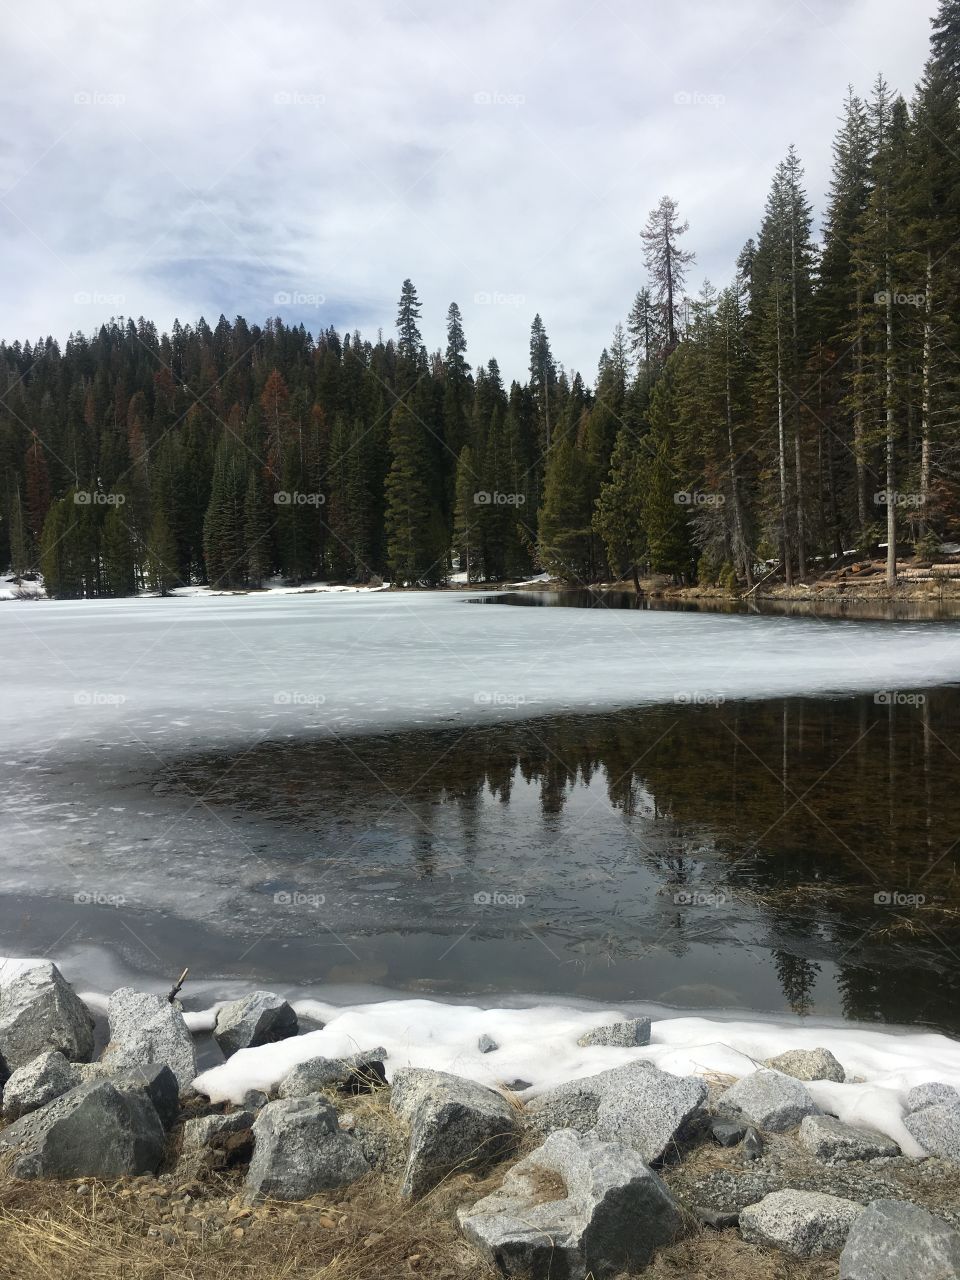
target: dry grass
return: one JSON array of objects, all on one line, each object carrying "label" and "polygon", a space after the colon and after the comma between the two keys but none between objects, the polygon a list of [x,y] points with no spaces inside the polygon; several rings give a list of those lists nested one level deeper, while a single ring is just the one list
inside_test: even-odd
[{"label": "dry grass", "polygon": [[[0,1179],[0,1278],[22,1280],[388,1280],[416,1276],[428,1280],[497,1280],[498,1275],[462,1239],[453,1219],[456,1207],[492,1190],[501,1180],[497,1173],[484,1180],[453,1177],[416,1206],[401,1205],[395,1186],[374,1175],[342,1193],[317,1197],[295,1205],[270,1204],[253,1210],[241,1207],[235,1197],[211,1196],[211,1203],[224,1202],[226,1223],[222,1229],[197,1234],[164,1225],[165,1239],[147,1233],[162,1220],[148,1200],[153,1179],[126,1180],[112,1187],[96,1184],[90,1196],[78,1196],[75,1183],[19,1183]],[[661,1252],[643,1275],[658,1280],[837,1280],[837,1260],[801,1262],[743,1243],[736,1232],[703,1230]],[[211,1187],[212,1193],[237,1192],[239,1182]]]},{"label": "dry grass", "polygon": [[[429,1280],[497,1280],[498,1274],[465,1242],[456,1224],[456,1210],[499,1188],[507,1163],[484,1175],[463,1171],[450,1175],[428,1196],[414,1205],[400,1200],[396,1162],[391,1158],[384,1167],[350,1187],[293,1204],[273,1202],[251,1208],[242,1201],[243,1168],[178,1170],[151,1177],[121,1179],[107,1184],[91,1180],[16,1182],[0,1163],[0,1280],[394,1280],[417,1276]],[[837,1280],[837,1261],[798,1262],[742,1242],[737,1232],[693,1228],[688,1237],[662,1252],[643,1276],[664,1280]],[[402,1137],[402,1127],[390,1111],[383,1091],[336,1101],[359,1128],[375,1126],[389,1137]],[[685,1161],[702,1173],[729,1160],[729,1153],[706,1142],[685,1153]],[[561,1181],[545,1171],[539,1188],[545,1201],[566,1194]],[[540,1140],[529,1134],[520,1153]]]},{"label": "dry grass", "polygon": [[[99,1185],[90,1197],[77,1197],[74,1184],[0,1182],[0,1278],[15,1280],[391,1280],[416,1276],[428,1280],[497,1280],[498,1275],[463,1240],[454,1223],[455,1207],[497,1186],[498,1175],[482,1182],[461,1177],[452,1179],[416,1206],[401,1206],[394,1187],[373,1176],[337,1197],[319,1196],[295,1206],[274,1204],[253,1210],[233,1209],[226,1230],[197,1237],[175,1230],[164,1241],[146,1233],[155,1220],[131,1185],[113,1190]],[[736,1232],[703,1230],[661,1252],[642,1276],[656,1280],[837,1280],[837,1260],[798,1261],[742,1242]]]},{"label": "dry grass", "polygon": [[803,1261],[789,1258],[783,1254],[744,1243],[734,1229],[720,1232],[705,1230],[662,1251],[642,1274],[645,1280],[837,1280],[839,1269],[837,1259]]},{"label": "dry grass", "polygon": [[[91,1193],[78,1197],[75,1183],[22,1183],[0,1180],[0,1277],[21,1280],[364,1280],[376,1277],[426,1276],[440,1280],[493,1280],[495,1275],[463,1241],[454,1223],[454,1207],[491,1190],[497,1179],[487,1185],[463,1176],[450,1180],[415,1206],[400,1202],[395,1185],[374,1174],[345,1191],[319,1195],[296,1205],[272,1203],[252,1209],[239,1202],[239,1178],[222,1180],[174,1219],[153,1202],[154,1179],[125,1180],[115,1185],[92,1184]],[[191,1218],[201,1229],[191,1230]]]}]

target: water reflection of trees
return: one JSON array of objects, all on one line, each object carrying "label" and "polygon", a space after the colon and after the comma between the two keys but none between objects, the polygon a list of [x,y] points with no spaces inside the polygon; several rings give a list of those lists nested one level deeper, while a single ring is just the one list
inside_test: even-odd
[{"label": "water reflection of trees", "polygon": [[[639,837],[636,857],[668,886],[696,883],[708,862],[711,879],[753,895],[774,933],[788,938],[773,960],[787,1003],[798,1012],[808,1011],[819,968],[814,956],[825,949],[840,967],[842,995],[850,1014],[909,1018],[917,1002],[916,967],[937,971],[941,986],[960,990],[960,932],[957,928],[960,812],[960,690],[941,689],[920,705],[868,697],[775,700],[714,706],[680,705],[435,732],[409,732],[338,742],[263,744],[225,771],[222,757],[195,760],[177,772],[211,801],[219,800],[329,835],[333,824],[370,825],[384,812],[407,826],[411,853],[422,877],[445,867],[451,838],[461,850],[473,848],[491,803],[513,813],[534,794],[544,823],[558,824],[572,796],[598,779],[609,803]],[[878,915],[874,894],[920,892],[948,909],[944,915],[911,918],[898,933],[896,911]],[[885,954],[884,978],[864,956]],[[798,885],[819,890],[813,897],[794,894]],[[829,937],[819,926],[832,921]]]}]

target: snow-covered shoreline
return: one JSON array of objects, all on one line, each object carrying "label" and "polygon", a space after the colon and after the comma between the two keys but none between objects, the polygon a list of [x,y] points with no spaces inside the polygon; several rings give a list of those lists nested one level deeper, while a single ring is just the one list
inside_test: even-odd
[{"label": "snow-covered shoreline", "polygon": [[[791,1050],[829,1049],[845,1068],[847,1082],[811,1081],[806,1085],[818,1106],[848,1123],[866,1125],[890,1136],[911,1156],[921,1152],[902,1124],[905,1096],[913,1086],[936,1081],[960,1087],[960,1040],[936,1032],[900,1026],[879,1028],[835,1019],[722,1010],[698,1011],[679,1010],[644,1001],[604,1004],[577,998],[548,1000],[520,995],[478,1001],[467,998],[425,999],[373,988],[322,988],[307,997],[273,986],[306,1022],[323,1026],[291,1038],[241,1051],[199,1073],[194,1084],[213,1101],[240,1102],[249,1089],[269,1091],[297,1064],[318,1057],[337,1059],[382,1046],[388,1080],[400,1068],[412,1066],[448,1072],[489,1086],[527,1084],[515,1090],[527,1099],[565,1082],[643,1060],[671,1074],[738,1078],[754,1072],[765,1060]],[[218,1008],[253,990],[252,983],[187,982],[184,994],[189,997],[185,1020],[194,1037],[206,1037],[213,1029]],[[140,990],[168,990],[169,982],[130,975],[103,955],[96,990],[74,982],[79,996],[92,1012],[105,1016],[110,989],[132,981]],[[633,1048],[578,1044],[579,1038],[592,1028],[639,1016],[651,1018],[650,1044]],[[7,981],[39,959],[0,958],[0,979]],[[498,1046],[495,1052],[482,1052],[477,1042],[488,1035]],[[76,967],[67,960],[61,966],[68,974]]]},{"label": "snow-covered shoreline", "polygon": [[[577,1039],[590,1029],[630,1015],[624,1007],[586,1009],[555,1003],[523,1008],[485,1008],[419,999],[396,999],[368,1004],[335,1005],[311,999],[293,1002],[298,1014],[324,1022],[324,1029],[272,1044],[243,1050],[198,1076],[195,1086],[214,1101],[240,1101],[248,1089],[270,1090],[294,1066],[315,1056],[340,1058],[378,1046],[385,1048],[388,1079],[398,1068],[414,1066],[449,1072],[490,1086],[524,1080],[532,1087],[519,1091],[528,1098],[562,1083],[642,1059],[674,1075],[741,1076],[752,1074],[766,1059],[790,1050],[826,1047],[846,1068],[848,1082],[812,1081],[807,1086],[817,1104],[846,1122],[871,1126],[896,1140],[908,1155],[922,1152],[902,1124],[905,1092],[916,1085],[937,1080],[960,1088],[960,1042],[936,1033],[913,1031],[879,1031],[855,1025],[826,1027],[802,1022],[681,1015],[656,1018],[652,1024],[650,1045],[636,1048],[580,1047]],[[187,1016],[193,1031],[212,1028],[216,1006]],[[499,1045],[495,1052],[481,1053],[477,1040],[486,1033]]]}]

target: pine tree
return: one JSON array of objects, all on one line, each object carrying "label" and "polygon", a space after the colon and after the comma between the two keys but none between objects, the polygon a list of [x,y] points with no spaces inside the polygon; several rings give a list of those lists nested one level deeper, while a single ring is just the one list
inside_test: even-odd
[{"label": "pine tree", "polygon": [[218,446],[215,459],[210,500],[204,522],[204,557],[211,585],[220,588],[243,586],[247,577],[246,548],[247,544],[244,527],[245,504],[248,490],[248,468],[240,446],[232,434],[225,431]]},{"label": "pine tree", "polygon": [[691,508],[682,498],[689,493],[689,474],[679,474],[676,468],[679,452],[674,432],[678,417],[678,374],[683,365],[678,351],[670,360],[652,395],[649,415],[650,433],[645,443],[641,484],[643,491],[643,523],[650,567],[654,572],[669,573],[678,584],[692,578],[693,560],[687,518]]},{"label": "pine tree", "polygon": [[468,584],[478,580],[480,576],[477,561],[477,549],[480,507],[477,502],[478,487],[474,464],[473,453],[469,445],[465,445],[459,456],[456,473],[453,544],[454,551],[457,557],[460,572],[465,573]]},{"label": "pine tree", "polygon": [[[870,140],[864,103],[850,88],[846,99],[841,125],[833,143],[833,167],[824,227],[824,245],[820,267],[820,283],[817,306],[821,340],[827,349],[826,362],[829,369],[828,399],[840,408],[844,385],[852,386],[863,371],[863,336],[862,317],[866,303],[861,286],[856,284],[853,247],[862,231],[869,193]],[[867,458],[863,404],[857,397],[850,403],[851,431],[845,432],[841,423],[837,424],[839,432],[850,437],[848,445],[855,467],[856,537],[861,544],[869,523]]]},{"label": "pine tree", "polygon": [[72,511],[65,498],[54,500],[49,508],[42,532],[40,544],[40,567],[46,592],[53,598],[75,598],[80,594],[79,585],[74,582],[70,573],[68,548],[65,541],[71,532],[69,522]]},{"label": "pine tree", "polygon": [[[285,450],[293,428],[290,419],[290,397],[288,388],[282,375],[275,367],[268,376],[260,397],[260,406],[262,411],[267,451],[265,460],[268,471],[274,478],[274,490],[279,486]],[[230,424],[234,435],[238,434],[241,425],[239,412]]]},{"label": "pine tree", "polygon": [[20,478],[18,474],[14,479],[12,494],[8,502],[8,541],[11,567],[15,577],[18,581],[35,560],[30,551],[31,543],[27,526],[26,514],[24,510],[20,492]]},{"label": "pine tree", "polygon": [[543,502],[538,523],[538,557],[544,568],[563,580],[580,583],[592,581],[595,557],[589,474],[585,458],[569,434],[564,434],[555,444],[548,461]]},{"label": "pine tree", "polygon": [[418,323],[421,313],[421,302],[411,281],[408,277],[403,283],[398,308],[397,320],[398,340],[397,350],[400,357],[414,363],[418,361],[423,343]]},{"label": "pine tree", "polygon": [[[470,369],[465,357],[467,347],[460,310],[455,302],[451,302],[447,315],[447,342],[443,364],[443,378],[444,394],[443,409],[444,439],[450,460],[459,459],[468,439],[471,392]],[[447,470],[455,483],[455,466]]]},{"label": "pine tree", "polygon": [[642,378],[642,385],[648,395],[660,365],[660,355],[666,345],[662,327],[662,314],[655,304],[649,287],[644,286],[637,294],[630,312],[627,326],[631,356],[636,364],[638,378]]},{"label": "pine tree", "polygon": [[176,566],[177,552],[176,541],[164,511],[157,508],[149,532],[146,553],[148,580],[153,590],[160,596],[166,596],[180,581]]},{"label": "pine tree", "polygon": [[103,593],[108,596],[121,597],[133,594],[137,588],[134,544],[130,529],[126,522],[123,504],[109,505],[103,521],[100,544],[103,568]]},{"label": "pine tree", "polygon": [[401,401],[392,414],[390,425],[391,466],[386,480],[386,528],[388,561],[396,586],[441,582],[445,573],[444,532],[435,490],[431,488],[430,460],[425,428],[411,409]]},{"label": "pine tree", "polygon": [[315,567],[321,522],[320,511],[320,496],[315,490],[298,443],[293,440],[287,445],[282,463],[281,487],[274,496],[277,515],[277,541],[280,569],[285,578],[297,585],[312,576]]},{"label": "pine tree", "polygon": [[935,20],[931,54],[913,104],[907,137],[908,171],[901,179],[895,201],[902,211],[904,237],[899,261],[906,292],[922,304],[906,311],[903,340],[916,373],[920,420],[920,452],[916,463],[919,506],[917,537],[934,548],[939,541],[930,525],[943,529],[956,498],[960,476],[955,460],[960,440],[960,330],[956,305],[960,284],[960,70],[960,6],[953,0],[944,0]]},{"label": "pine tree", "polygon": [[259,469],[250,466],[243,509],[244,557],[248,578],[251,585],[259,588],[270,574],[273,568],[271,535],[273,526],[267,507],[267,498]]},{"label": "pine tree", "polygon": [[760,421],[764,426],[772,419],[776,424],[777,439],[776,456],[777,491],[768,503],[769,527],[777,532],[786,583],[791,586],[795,565],[805,573],[807,546],[804,477],[803,405],[805,389],[803,382],[805,347],[812,323],[812,289],[813,255],[810,208],[801,184],[803,172],[793,146],[776,170],[753,264],[751,310],[754,329],[752,336],[758,357],[755,383]]},{"label": "pine tree", "polygon": [[931,51],[932,59],[938,70],[955,83],[960,82],[960,0],[940,0],[937,14],[932,20]]},{"label": "pine tree", "polygon": [[895,100],[883,78],[878,76],[868,110],[872,147],[870,174],[871,189],[860,235],[855,240],[857,281],[864,297],[873,299],[858,318],[858,337],[864,348],[863,366],[854,377],[853,395],[866,416],[865,443],[879,450],[884,483],[875,496],[878,504],[885,499],[887,544],[887,586],[895,588],[897,555],[896,503],[897,447],[901,426],[903,387],[899,371],[897,332],[901,325],[898,309],[899,272],[904,252],[903,185],[906,168],[908,114],[902,98]]},{"label": "pine tree", "polygon": [[532,321],[530,339],[530,385],[536,400],[540,424],[541,449],[544,454],[549,453],[552,446],[551,404],[557,379],[557,372],[546,330],[541,318],[538,313]]},{"label": "pine tree", "polygon": [[92,598],[100,594],[100,545],[98,520],[88,492],[70,489],[64,497],[51,503],[42,531],[40,543],[40,563],[46,589],[51,596],[68,599]]},{"label": "pine tree", "polygon": [[637,594],[641,593],[639,569],[648,556],[643,516],[643,487],[642,444],[629,427],[623,426],[618,434],[612,457],[610,477],[602,486],[593,518],[594,528],[603,541],[608,562],[618,576],[627,574],[632,578]]},{"label": "pine tree", "polygon": [[44,448],[38,436],[34,434],[24,460],[25,488],[25,503],[28,528],[34,545],[38,544],[51,499],[51,485]]},{"label": "pine tree", "polygon": [[721,384],[723,432],[720,453],[724,455],[729,499],[728,537],[736,571],[748,588],[752,588],[754,557],[751,520],[744,492],[743,474],[750,451],[745,444],[749,421],[747,389],[748,359],[744,338],[745,322],[741,287],[735,286],[723,291],[718,298],[711,385]]},{"label": "pine tree", "polygon": [[689,228],[688,222],[680,222],[677,202],[668,196],[663,196],[655,209],[651,211],[646,225],[641,234],[644,244],[644,258],[653,283],[656,301],[661,319],[664,355],[672,352],[678,341],[677,326],[687,269],[694,260],[694,253],[681,249],[679,241]]}]

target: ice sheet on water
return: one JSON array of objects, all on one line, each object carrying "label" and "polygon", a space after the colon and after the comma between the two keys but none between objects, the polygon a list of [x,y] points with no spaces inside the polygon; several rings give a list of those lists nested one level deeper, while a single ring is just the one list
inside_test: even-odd
[{"label": "ice sheet on water", "polygon": [[0,631],[4,694],[0,704],[0,734],[8,746],[71,749],[119,747],[136,741],[153,750],[297,736],[327,730],[340,734],[407,725],[528,716],[560,709],[601,708],[676,700],[688,702],[844,691],[894,691],[960,680],[960,624],[841,621],[806,618],[655,611],[480,608],[456,594],[371,592],[66,602],[5,606]]}]

